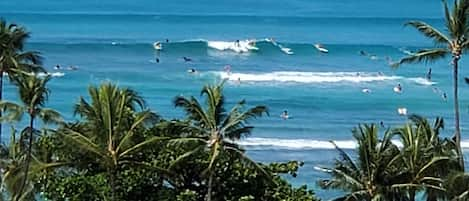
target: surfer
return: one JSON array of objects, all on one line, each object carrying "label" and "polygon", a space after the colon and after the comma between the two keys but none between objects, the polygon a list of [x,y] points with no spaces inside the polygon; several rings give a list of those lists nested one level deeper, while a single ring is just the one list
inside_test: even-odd
[{"label": "surfer", "polygon": [[161,42],[158,41],[153,44],[155,50],[159,51],[163,49],[162,48]]},{"label": "surfer", "polygon": [[187,57],[184,56],[183,58],[185,62],[190,62],[193,60],[191,58]]},{"label": "surfer", "polygon": [[327,53],[330,51],[326,49],[323,45],[318,43],[319,44],[314,44],[314,47],[319,51],[323,53]]},{"label": "surfer", "polygon": [[394,92],[399,93],[403,92],[402,91],[402,87],[400,83],[398,83],[397,86],[394,87]]},{"label": "surfer", "polygon": [[363,91],[361,92],[365,93],[369,93],[372,91],[368,88],[365,88],[361,90]]},{"label": "surfer", "polygon": [[240,47],[240,41],[238,40],[235,41],[235,46],[238,47]]},{"label": "surfer", "polygon": [[194,74],[198,73],[196,69],[194,68],[192,68],[188,70],[189,73]]},{"label": "surfer", "polygon": [[427,73],[426,78],[428,81],[431,81],[431,76],[432,70],[430,67]]},{"label": "surfer", "polygon": [[282,114],[281,113],[280,117],[285,120],[288,119],[289,119],[288,111],[286,110],[284,110]]}]

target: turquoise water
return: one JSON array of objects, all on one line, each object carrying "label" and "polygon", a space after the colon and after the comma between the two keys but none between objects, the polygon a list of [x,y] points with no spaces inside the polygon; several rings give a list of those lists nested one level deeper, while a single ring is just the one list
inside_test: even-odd
[{"label": "turquoise water", "polygon": [[[225,91],[230,105],[241,99],[246,99],[250,105],[264,104],[270,107],[270,116],[252,122],[256,127],[252,135],[240,142],[254,159],[268,162],[295,159],[307,162],[298,178],[290,178],[294,184],[307,184],[315,188],[320,197],[327,199],[336,194],[316,189],[315,179],[326,176],[314,170],[314,166],[330,165],[337,154],[327,140],[336,140],[339,146],[349,149],[355,147],[350,130],[359,123],[376,123],[383,121],[387,126],[403,124],[406,119],[397,114],[397,108],[406,107],[409,113],[415,113],[430,117],[443,116],[446,121],[446,135],[450,136],[452,129],[451,69],[448,60],[430,64],[406,65],[399,69],[390,69],[386,57],[395,60],[406,55],[405,52],[433,45],[413,29],[404,27],[403,22],[418,18],[442,29],[442,10],[440,1],[415,0],[410,2],[402,0],[384,1],[360,0],[323,0],[309,1],[303,0],[217,1],[213,0],[191,1],[160,1],[148,0],[126,1],[119,0],[81,1],[36,0],[32,2],[26,1],[0,1],[0,16],[10,21],[24,25],[33,33],[27,48],[41,51],[46,59],[45,66],[55,76],[51,84],[52,92],[48,106],[58,110],[68,119],[73,119],[72,106],[80,96],[86,96],[87,86],[109,80],[137,89],[146,99],[151,107],[166,118],[182,117],[183,113],[172,106],[171,99],[177,95],[198,95],[202,85],[228,78]],[[468,87],[461,81],[461,106],[464,147],[469,149],[469,137],[464,136],[468,127],[469,102]],[[242,40],[255,39],[259,50],[242,53],[221,49],[225,46],[233,45],[235,40]],[[312,46],[316,43],[321,43],[329,50],[328,54],[321,53]],[[428,68],[433,68],[432,83],[428,83],[424,78]],[[283,110],[288,110],[293,119],[282,120],[279,116]],[[467,75],[467,59],[462,58],[461,76]],[[14,100],[15,96],[12,86],[7,86],[6,97]],[[154,41],[162,41],[163,50],[158,52],[152,47]],[[403,93],[397,94],[392,91],[397,82],[403,86]],[[295,54],[289,55],[282,52],[278,44],[290,48]],[[232,75],[225,74],[222,68],[229,64],[232,70]],[[194,75],[186,72],[192,67],[201,72]],[[77,71],[65,70],[70,65],[78,67]],[[63,70],[53,70],[56,64],[62,65]],[[445,91],[449,95],[446,102],[441,96]],[[273,37],[277,45],[264,40]],[[192,62],[184,62],[183,56],[192,58]],[[372,93],[362,93],[363,88],[369,88]],[[367,56],[360,55],[360,51],[368,52]]]}]

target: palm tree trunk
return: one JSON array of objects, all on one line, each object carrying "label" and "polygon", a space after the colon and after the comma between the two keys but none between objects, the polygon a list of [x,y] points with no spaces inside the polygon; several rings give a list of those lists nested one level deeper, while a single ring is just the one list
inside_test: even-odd
[{"label": "palm tree trunk", "polygon": [[111,168],[109,172],[110,173],[110,177],[111,193],[111,199],[112,201],[116,201],[116,173],[115,168]]},{"label": "palm tree trunk", "polygon": [[[0,101],[4,100],[3,99],[3,95],[2,97],[3,93],[3,71],[0,71]],[[0,145],[2,141],[2,125],[0,120]],[[2,116],[2,112],[0,109],[0,119]]]},{"label": "palm tree trunk", "polygon": [[409,192],[409,201],[415,201],[415,190],[414,189],[410,189]]},{"label": "palm tree trunk", "polygon": [[460,166],[463,171],[464,169],[464,160],[461,148],[461,141],[460,120],[459,110],[458,89],[458,64],[459,56],[453,56],[453,62],[452,60],[453,68],[453,78],[454,84],[453,88],[454,92],[454,108],[455,120],[454,118],[455,124],[455,131],[454,136],[453,138],[457,147],[458,157],[458,161]]},{"label": "palm tree trunk", "polygon": [[33,138],[33,131],[34,117],[31,113],[30,117],[29,132],[29,139],[28,150],[26,158],[26,163],[23,180],[17,195],[15,199],[15,201],[19,201],[19,200],[21,197],[27,182],[29,169],[30,165],[32,152]]},{"label": "palm tree trunk", "polygon": [[207,201],[211,201],[212,199],[212,192],[213,178],[213,174],[211,169],[210,172],[208,186],[207,197]]}]

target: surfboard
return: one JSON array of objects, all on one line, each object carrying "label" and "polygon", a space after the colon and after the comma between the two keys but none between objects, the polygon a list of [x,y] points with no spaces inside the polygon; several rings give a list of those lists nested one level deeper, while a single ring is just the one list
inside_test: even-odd
[{"label": "surfboard", "polygon": [[315,44],[314,47],[319,51],[323,53],[327,53],[330,51],[320,45],[319,44]]}]

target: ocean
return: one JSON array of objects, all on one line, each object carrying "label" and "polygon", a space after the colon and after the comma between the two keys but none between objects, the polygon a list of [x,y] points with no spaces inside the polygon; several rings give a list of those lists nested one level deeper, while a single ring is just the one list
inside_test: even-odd
[{"label": "ocean", "polygon": [[[67,120],[74,120],[72,108],[80,96],[87,96],[87,86],[109,80],[135,89],[144,96],[151,108],[166,118],[181,118],[184,114],[171,103],[176,95],[198,96],[202,86],[227,79],[225,87],[228,106],[243,98],[251,106],[260,104],[269,106],[270,116],[251,121],[255,128],[251,136],[239,142],[247,150],[247,154],[256,160],[266,162],[301,160],[305,162],[297,178],[287,178],[295,185],[307,184],[323,199],[330,199],[340,192],[320,190],[315,184],[316,180],[328,176],[314,169],[315,166],[330,166],[338,155],[328,141],[332,140],[352,154],[355,146],[350,130],[360,123],[383,123],[387,126],[403,125],[407,117],[397,115],[397,108],[406,107],[409,113],[416,113],[433,119],[438,116],[445,117],[445,136],[450,136],[453,130],[452,81],[450,57],[435,63],[407,65],[394,69],[389,66],[389,61],[394,61],[419,48],[431,47],[433,43],[409,27],[402,26],[409,20],[422,20],[443,30],[443,8],[440,0],[314,0],[260,0],[254,1],[178,0],[174,1],[146,0],[127,1],[119,0],[92,0],[70,1],[48,0],[7,0],[0,2],[0,16],[8,21],[23,25],[33,34],[26,48],[40,51],[45,58],[44,66],[54,77],[50,84],[51,94],[48,106],[61,112]],[[461,80],[460,85],[460,101],[464,149],[469,147],[468,125],[469,115],[469,87]],[[255,40],[258,50],[237,53],[236,39],[244,46],[246,40]],[[7,84],[5,99],[17,99],[14,88]],[[462,57],[460,73],[461,78],[467,74],[468,59]],[[321,43],[330,53],[321,53],[313,45]],[[432,82],[426,81],[425,76],[428,68],[432,68]],[[291,118],[284,121],[279,115],[287,109]],[[164,48],[157,52],[152,45],[159,40]],[[398,84],[402,85],[402,93],[398,94],[392,90]],[[231,74],[224,72],[225,65],[231,65]],[[289,48],[293,54],[286,54],[282,48]],[[196,74],[187,73],[192,68],[198,70]],[[186,63],[182,57],[189,57],[192,61]],[[78,70],[66,70],[70,66],[76,66]],[[63,69],[53,70],[55,65],[60,65]],[[442,97],[447,93],[447,101]]]}]

